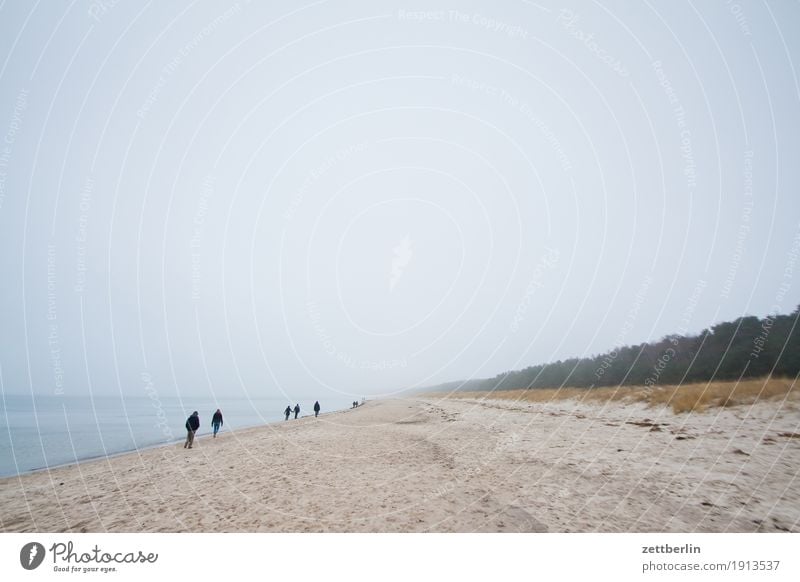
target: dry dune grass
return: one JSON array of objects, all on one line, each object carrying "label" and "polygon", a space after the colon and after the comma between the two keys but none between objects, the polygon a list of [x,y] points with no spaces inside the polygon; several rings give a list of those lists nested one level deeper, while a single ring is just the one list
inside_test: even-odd
[{"label": "dry dune grass", "polygon": [[578,388],[504,390],[491,392],[456,392],[448,396],[455,398],[503,399],[531,402],[544,403],[555,400],[565,400],[572,399],[584,402],[602,403],[611,401],[632,402],[643,402],[651,406],[670,406],[675,414],[686,412],[701,412],[710,408],[752,404],[757,401],[785,399],[791,401],[800,400],[800,393],[795,379],[777,378],[763,378],[732,382],[717,382],[649,387],[641,386],[603,387],[590,389]]}]

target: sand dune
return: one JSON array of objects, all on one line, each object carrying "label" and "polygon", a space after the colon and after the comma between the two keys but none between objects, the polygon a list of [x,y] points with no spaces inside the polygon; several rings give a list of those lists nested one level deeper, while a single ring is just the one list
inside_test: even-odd
[{"label": "sand dune", "polygon": [[177,531],[298,532],[487,532],[800,531],[800,412],[795,403],[766,402],[687,415],[637,404],[561,401],[545,404],[496,400],[407,399],[369,402],[359,409],[200,439],[191,451],[176,445],[0,480],[0,524],[4,531],[173,532]]}]

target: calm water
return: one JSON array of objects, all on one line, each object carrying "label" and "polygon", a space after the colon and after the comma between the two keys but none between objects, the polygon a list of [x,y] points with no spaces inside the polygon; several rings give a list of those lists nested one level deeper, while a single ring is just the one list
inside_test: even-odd
[{"label": "calm water", "polygon": [[[193,410],[199,410],[201,423],[198,437],[211,433],[211,417],[217,408],[221,408],[224,418],[222,433],[284,420],[283,411],[289,402],[280,398],[214,400],[210,398],[167,398],[157,401],[144,397],[88,397],[5,395],[0,405],[0,476],[10,476],[32,470],[179,441],[185,438],[184,423]],[[336,401],[322,400],[322,413],[349,408],[351,399],[343,397]],[[300,400],[301,416],[312,414],[313,400]]]}]

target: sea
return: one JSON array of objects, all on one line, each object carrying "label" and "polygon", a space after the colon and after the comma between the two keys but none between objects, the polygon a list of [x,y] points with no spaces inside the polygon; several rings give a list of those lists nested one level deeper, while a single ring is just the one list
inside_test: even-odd
[{"label": "sea", "polygon": [[[0,477],[12,476],[32,471],[183,441],[186,433],[184,426],[187,417],[196,409],[199,413],[201,424],[197,437],[212,434],[211,417],[218,407],[223,414],[224,422],[221,433],[235,431],[285,420],[283,412],[288,404],[295,405],[284,398],[169,398],[157,399],[139,396],[103,396],[97,397],[3,394],[0,403]],[[342,396],[320,400],[323,413],[349,409],[354,398]],[[301,417],[313,415],[314,399],[300,399]]]}]

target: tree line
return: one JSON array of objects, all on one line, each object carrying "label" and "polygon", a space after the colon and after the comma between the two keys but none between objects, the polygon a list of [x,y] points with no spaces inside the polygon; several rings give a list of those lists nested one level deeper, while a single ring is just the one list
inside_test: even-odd
[{"label": "tree line", "polygon": [[720,323],[695,335],[669,335],[655,342],[620,347],[596,356],[570,359],[532,366],[521,370],[505,372],[492,378],[452,382],[435,386],[433,390],[491,390],[638,385],[650,386],[758,377],[768,376],[795,377],[800,373],[800,328],[797,324],[800,311],[800,305],[789,315],[769,315],[762,318],[747,316],[728,322]]}]

